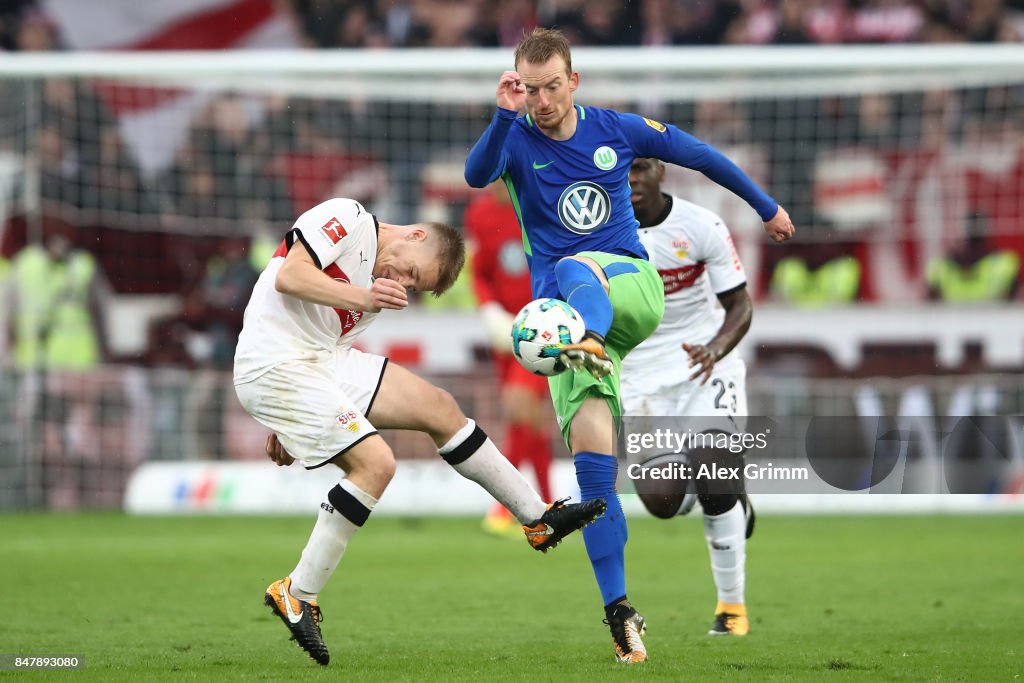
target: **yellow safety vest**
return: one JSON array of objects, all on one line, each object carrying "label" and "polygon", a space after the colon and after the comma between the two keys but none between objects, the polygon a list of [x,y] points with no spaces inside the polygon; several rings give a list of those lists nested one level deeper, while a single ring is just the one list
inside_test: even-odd
[{"label": "yellow safety vest", "polygon": [[969,302],[996,301],[1006,299],[1010,293],[1019,275],[1019,255],[1011,251],[998,251],[985,256],[970,266],[961,266],[951,259],[945,258],[935,260],[930,263],[927,270],[928,284],[938,292],[942,300],[952,302]]},{"label": "yellow safety vest", "polygon": [[791,257],[784,258],[777,265],[773,273],[770,286],[772,292],[782,300],[799,306],[812,307],[838,303],[845,303],[855,300],[859,290],[861,269],[858,260],[850,255],[829,261],[817,270],[811,271],[802,259]]},{"label": "yellow safety vest", "polygon": [[45,368],[61,370],[85,370],[96,366],[100,359],[98,340],[89,307],[89,291],[96,273],[96,265],[92,255],[83,251],[72,251],[65,262],[54,262],[42,247],[31,245],[21,251],[14,259],[13,273],[16,292],[15,347],[14,357],[16,366],[21,369]]}]

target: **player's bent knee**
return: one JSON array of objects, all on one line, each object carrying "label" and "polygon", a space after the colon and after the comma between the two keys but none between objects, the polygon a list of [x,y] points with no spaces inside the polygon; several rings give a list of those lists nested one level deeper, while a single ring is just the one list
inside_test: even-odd
[{"label": "player's bent knee", "polygon": [[430,403],[427,407],[429,416],[425,429],[432,436],[446,440],[465,425],[467,419],[454,397],[447,390],[435,387]]},{"label": "player's bent knee", "polygon": [[639,493],[639,497],[644,506],[651,515],[661,519],[670,519],[678,515],[684,496],[676,493],[656,494],[652,492]]},{"label": "player's bent knee", "polygon": [[[567,261],[575,261],[583,264],[593,271],[601,283],[606,293],[610,286],[606,275],[600,264],[590,258],[582,256],[569,256],[560,259],[559,263]],[[557,273],[557,264],[556,271]]]},{"label": "player's bent knee", "polygon": [[394,455],[387,443],[378,435],[374,435],[341,455],[339,464],[346,472],[349,479],[371,482],[377,488],[381,490],[388,485],[396,473],[397,465]]},{"label": "player's bent knee", "polygon": [[[703,447],[690,450],[691,469],[700,476],[695,477],[696,489],[703,506],[705,496],[711,498],[718,496],[731,496],[734,505],[736,499],[745,492],[743,473],[744,460],[742,454],[730,452],[728,449]],[[727,501],[718,504],[724,505]]]},{"label": "player's bent knee", "polygon": [[661,519],[668,519],[688,513],[695,501],[692,483],[685,475],[688,459],[685,454],[669,453],[655,456],[640,464],[638,470],[634,465],[629,471],[639,498],[650,514]]}]

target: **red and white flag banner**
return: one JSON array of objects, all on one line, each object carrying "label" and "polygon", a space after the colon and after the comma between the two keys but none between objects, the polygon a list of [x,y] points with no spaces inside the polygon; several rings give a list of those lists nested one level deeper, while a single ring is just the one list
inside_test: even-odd
[{"label": "red and white flag banner", "polygon": [[[42,7],[58,28],[64,45],[71,50],[105,51],[282,49],[298,47],[300,43],[288,18],[278,10],[273,0],[104,0],[100,2],[84,2],[80,0],[42,0]],[[153,88],[103,85],[99,93],[118,120],[124,142],[132,150],[144,175],[159,173],[170,165],[178,148],[185,142],[194,116],[201,111],[212,95],[208,92]]]}]

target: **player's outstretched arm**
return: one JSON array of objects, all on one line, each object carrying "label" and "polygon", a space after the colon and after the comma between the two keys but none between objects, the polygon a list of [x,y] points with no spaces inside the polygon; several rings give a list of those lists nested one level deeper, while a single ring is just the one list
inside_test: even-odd
[{"label": "player's outstretched arm", "polygon": [[726,313],[722,324],[715,336],[706,345],[683,343],[682,347],[689,357],[689,367],[697,368],[689,378],[692,382],[700,378],[700,384],[704,384],[709,380],[716,362],[729,353],[745,335],[749,329],[752,318],[753,304],[746,286],[720,296],[719,299]]},{"label": "player's outstretched arm", "polygon": [[277,291],[314,303],[344,310],[375,312],[385,309],[401,309],[409,305],[406,290],[397,282],[379,277],[369,289],[353,285],[333,279],[317,267],[312,257],[301,242],[297,241],[291,248],[276,277],[275,284]]},{"label": "player's outstretched arm", "polygon": [[728,189],[746,201],[758,214],[765,224],[765,230],[774,241],[781,242],[790,238],[795,230],[787,212],[740,168],[716,148],[670,124],[665,124],[647,119],[634,114],[622,114],[620,118],[622,127],[638,156],[652,157],[687,168],[699,171],[714,182]]},{"label": "player's outstretched arm", "polygon": [[520,82],[518,72],[506,71],[501,75],[496,93],[497,110],[490,124],[481,137],[473,147],[467,157],[464,174],[467,182],[471,187],[482,188],[497,179],[504,170],[507,160],[503,153],[504,143],[519,111],[525,105],[526,95],[525,86]]}]

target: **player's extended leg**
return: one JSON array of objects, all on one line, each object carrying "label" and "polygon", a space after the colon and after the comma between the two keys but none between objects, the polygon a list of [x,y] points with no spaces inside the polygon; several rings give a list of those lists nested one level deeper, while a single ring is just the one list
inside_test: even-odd
[{"label": "player's extended leg", "polygon": [[[664,293],[660,277],[649,261],[595,252],[585,252],[560,262],[556,268],[560,291],[567,298],[584,296],[574,307],[581,313],[587,329],[607,336],[600,345],[600,354],[596,349],[586,352],[600,361],[584,365],[589,373],[564,373],[548,379],[552,397],[565,439],[574,455],[577,477],[584,501],[589,496],[604,496],[608,501],[608,515],[584,531],[584,537],[605,606],[606,619],[614,640],[617,660],[626,663],[646,662],[647,653],[641,638],[646,624],[626,598],[624,549],[627,537],[626,523],[615,489],[617,462],[613,454],[615,422],[619,415],[620,392],[615,369],[628,352],[656,329],[664,310]],[[600,294],[604,294],[611,307],[606,309]]]},{"label": "player's extended leg", "polygon": [[[717,600],[714,623],[708,635],[724,635],[745,636],[749,631],[749,622],[745,601],[745,577],[746,541],[753,528],[752,512],[743,490],[743,480],[735,482],[731,480],[711,482],[698,481],[698,498],[702,506],[705,534],[714,582],[717,590]],[[695,464],[715,462],[728,467],[742,466],[741,456],[717,449],[696,449],[692,454]]]},{"label": "player's extended leg", "polygon": [[511,511],[522,524],[532,547],[545,552],[559,543],[566,535],[588,524],[605,512],[605,502],[602,498],[571,505],[559,500],[548,507],[522,475],[502,454],[477,424],[466,417],[450,394],[394,363],[389,363],[385,371],[376,397],[368,414],[369,419],[379,428],[411,429],[427,433],[438,447],[440,456],[463,476],[477,483]]},{"label": "player's extended leg", "polygon": [[296,642],[319,664],[328,665],[330,657],[319,626],[322,616],[316,599],[337,567],[351,538],[364,524],[395,472],[395,462],[391,450],[379,435],[373,434],[330,461],[345,470],[347,477],[329,491],[319,510],[317,521],[295,569],[286,577],[271,584],[266,591],[265,601],[287,626]]},{"label": "player's extended leg", "polygon": [[642,639],[646,623],[628,601],[625,576],[625,547],[628,536],[628,529],[616,489],[618,462],[612,453],[614,440],[614,420],[606,400],[592,395],[583,401],[572,420],[569,430],[569,446],[574,455],[574,463],[583,501],[600,496],[608,501],[607,514],[583,531],[586,548],[605,606],[605,621],[610,627],[615,645],[617,660],[624,663],[637,663],[646,661],[647,655]]}]

